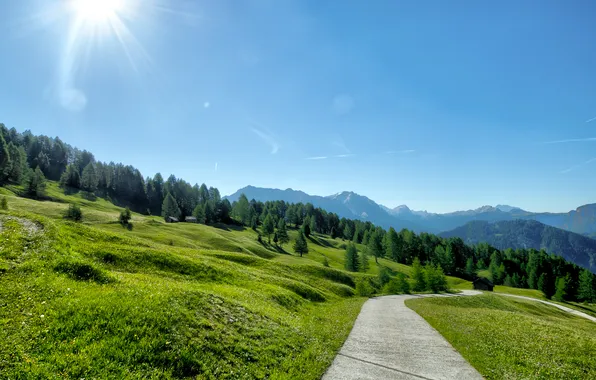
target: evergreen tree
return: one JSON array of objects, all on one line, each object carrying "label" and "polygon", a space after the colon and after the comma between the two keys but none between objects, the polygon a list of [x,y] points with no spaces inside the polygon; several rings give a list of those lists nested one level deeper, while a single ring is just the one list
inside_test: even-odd
[{"label": "evergreen tree", "polygon": [[557,301],[561,302],[566,300],[568,293],[568,279],[564,277],[559,277],[556,281],[556,290],[554,295],[553,298]]},{"label": "evergreen tree", "polygon": [[79,205],[75,204],[70,204],[67,210],[65,211],[64,216],[65,219],[69,219],[78,222],[82,221],[83,215]]},{"label": "evergreen tree", "polygon": [[39,167],[34,170],[29,170],[25,184],[25,190],[27,195],[31,197],[38,198],[42,197],[45,193],[46,185],[46,181],[45,177],[43,173]]},{"label": "evergreen tree", "polygon": [[359,260],[358,251],[354,244],[349,243],[346,248],[345,257],[345,269],[352,272],[356,272],[359,270],[360,264]]},{"label": "evergreen tree", "polygon": [[250,205],[248,199],[244,193],[240,195],[238,200],[233,207],[233,214],[243,225],[247,226],[251,222],[249,212],[250,214]]},{"label": "evergreen tree", "polygon": [[378,258],[383,256],[384,252],[382,242],[382,237],[380,229],[376,229],[369,238],[369,242],[368,246],[369,252],[374,256],[376,264],[378,264]]},{"label": "evergreen tree", "polygon": [[3,196],[0,201],[0,209],[4,210],[8,210],[8,202],[6,196]]},{"label": "evergreen tree", "polygon": [[467,259],[466,264],[465,274],[468,279],[472,279],[475,277],[476,273],[476,269],[475,267],[473,257],[472,259],[471,257]]},{"label": "evergreen tree", "polygon": [[197,220],[197,223],[204,224],[205,224],[205,215],[204,206],[199,204],[194,208],[192,216],[193,215]]},{"label": "evergreen tree", "polygon": [[4,183],[8,178],[12,167],[12,163],[8,147],[8,145],[5,140],[3,135],[0,130],[0,184]]},{"label": "evergreen tree", "polygon": [[9,154],[11,161],[11,166],[10,170],[8,174],[8,179],[15,183],[21,183],[23,180],[28,168],[26,152],[22,146],[17,147],[16,145],[11,142],[8,145]]},{"label": "evergreen tree", "polygon": [[274,232],[273,236],[274,234],[274,236],[273,240],[275,245],[277,246],[279,241],[277,232]]},{"label": "evergreen tree", "polygon": [[96,172],[94,163],[90,161],[90,163],[86,165],[82,172],[81,179],[81,188],[86,191],[90,192],[94,192],[97,190],[98,182],[98,177]]},{"label": "evergreen tree", "polygon": [[447,290],[447,285],[446,278],[442,269],[440,266],[433,266],[432,264],[428,263],[424,269],[425,287],[435,293]]},{"label": "evergreen tree", "polygon": [[421,264],[419,259],[416,257],[412,264],[412,276],[414,283],[413,290],[418,292],[425,291],[427,287],[425,276],[424,269]]},{"label": "evergreen tree", "polygon": [[330,233],[331,238],[333,239],[337,238],[337,232],[335,228],[336,227],[332,227]]},{"label": "evergreen tree", "polygon": [[316,218],[314,216],[310,218],[310,233],[320,232],[318,230],[318,228]]},{"label": "evergreen tree", "polygon": [[584,302],[592,302],[596,301],[596,285],[595,276],[587,269],[583,269],[580,274],[579,278],[578,299]]},{"label": "evergreen tree", "polygon": [[401,262],[401,252],[402,248],[401,239],[393,227],[390,227],[388,232],[386,236],[385,251],[385,256],[396,262]]},{"label": "evergreen tree", "polygon": [[361,252],[360,257],[360,271],[364,273],[367,273],[369,268],[369,257],[367,251],[367,249],[365,249]]},{"label": "evergreen tree", "polygon": [[255,231],[257,231],[258,225],[258,219],[256,215],[252,217],[251,224],[251,228]]},{"label": "evergreen tree", "polygon": [[65,172],[61,174],[60,181],[60,186],[64,188],[69,187],[76,188],[80,188],[80,176],[78,170],[75,165],[67,165]]},{"label": "evergreen tree", "polygon": [[311,230],[310,229],[310,218],[308,215],[304,220],[303,224],[301,229],[304,234],[306,238],[310,237]]},{"label": "evergreen tree", "polygon": [[271,243],[271,236],[274,232],[274,228],[275,228],[273,219],[271,215],[272,214],[267,214],[263,222],[262,228],[263,234],[267,236],[268,238],[268,242]]},{"label": "evergreen tree", "polygon": [[285,220],[281,217],[280,219],[277,226],[277,235],[279,242],[283,248],[283,245],[288,243],[290,239],[289,238],[287,231]]},{"label": "evergreen tree", "polygon": [[120,213],[119,220],[120,224],[121,224],[124,226],[129,225],[130,220],[132,217],[129,207],[127,207]]},{"label": "evergreen tree", "polygon": [[165,220],[169,217],[179,218],[181,214],[181,210],[179,208],[175,198],[168,192],[165,197],[162,206],[162,216]]},{"label": "evergreen tree", "polygon": [[386,284],[384,288],[383,287],[383,292],[389,294],[410,294],[410,286],[407,280],[405,275],[402,273],[398,273],[398,275]]},{"label": "evergreen tree", "polygon": [[309,251],[307,242],[305,237],[303,233],[299,232],[298,236],[294,244],[293,248],[295,252],[300,254],[301,257]]},{"label": "evergreen tree", "polygon": [[550,299],[552,295],[551,287],[547,276],[546,273],[542,273],[539,277],[538,279],[538,283],[537,284],[538,290],[542,291],[546,298]]},{"label": "evergreen tree", "polygon": [[362,241],[361,241],[363,245],[368,245],[369,243],[370,233],[368,229],[366,229],[363,234],[363,236]]},{"label": "evergreen tree", "polygon": [[214,210],[213,202],[210,200],[203,205],[203,213],[205,217],[205,224],[209,225],[215,223],[216,221],[215,208]]}]

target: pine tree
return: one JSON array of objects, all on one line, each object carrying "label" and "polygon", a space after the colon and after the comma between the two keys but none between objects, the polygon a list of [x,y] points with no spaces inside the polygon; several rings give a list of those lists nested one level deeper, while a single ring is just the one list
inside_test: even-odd
[{"label": "pine tree", "polygon": [[414,283],[413,290],[418,292],[425,291],[427,287],[425,276],[424,269],[421,264],[419,259],[416,257],[412,264],[412,276]]},{"label": "pine tree", "polygon": [[382,237],[380,229],[376,229],[369,238],[369,242],[368,246],[369,252],[375,257],[375,261],[378,265],[378,258],[383,256],[384,252],[382,242]]},{"label": "pine tree", "polygon": [[0,209],[4,210],[8,210],[8,202],[6,196],[3,196],[0,201]]},{"label": "pine tree", "polygon": [[316,219],[317,218],[313,216],[310,220],[310,233],[312,233],[319,232],[317,226]]},{"label": "pine tree", "polygon": [[583,269],[580,274],[579,278],[578,299],[584,302],[592,302],[596,301],[596,285],[595,276],[587,269]]},{"label": "pine tree", "polygon": [[556,290],[554,295],[553,298],[557,301],[561,302],[565,300],[568,294],[568,279],[564,277],[559,277],[556,281]]},{"label": "pine tree", "polygon": [[470,257],[466,262],[466,268],[465,272],[468,279],[472,279],[475,277],[476,273],[476,269],[475,267],[473,258]]},{"label": "pine tree", "polygon": [[76,188],[80,188],[80,176],[78,170],[76,166],[71,164],[67,166],[65,172],[61,174],[60,181],[60,186],[63,188],[69,187]]},{"label": "pine tree", "polygon": [[385,256],[396,262],[400,262],[401,258],[401,254],[402,246],[399,236],[394,228],[390,227],[386,237],[385,252]]},{"label": "pine tree", "polygon": [[305,237],[303,233],[299,232],[298,236],[294,244],[293,248],[295,252],[300,254],[302,258],[303,254],[307,254],[309,250],[308,249],[308,245]]},{"label": "pine tree", "polygon": [[239,198],[237,202],[233,205],[233,214],[243,225],[247,226],[251,222],[249,214],[250,210],[250,205],[248,199],[244,193],[242,193]]},{"label": "pine tree", "polygon": [[86,165],[82,172],[81,179],[80,184],[81,182],[81,188],[86,191],[90,192],[94,192],[97,190],[98,182],[98,177],[96,172],[94,163],[91,162],[87,165]]},{"label": "pine tree", "polygon": [[279,241],[277,232],[274,232],[273,236],[274,234],[274,236],[273,240],[275,245],[277,246]]},{"label": "pine tree", "polygon": [[280,218],[277,228],[277,236],[280,244],[283,248],[283,245],[288,243],[290,239],[289,238],[287,231],[285,220],[282,218]]},{"label": "pine tree", "polygon": [[197,219],[197,223],[204,224],[205,224],[205,214],[204,205],[199,204],[194,208],[193,212],[193,216]]},{"label": "pine tree", "polygon": [[274,228],[275,228],[273,219],[271,215],[272,214],[267,214],[263,222],[262,228],[263,234],[267,236],[268,238],[268,242],[271,243],[271,236],[274,232]]},{"label": "pine tree", "polygon": [[368,272],[369,266],[369,256],[367,252],[367,249],[365,249],[361,252],[360,257],[360,271],[364,273]]},{"label": "pine tree", "polygon": [[28,168],[27,163],[27,158],[26,153],[23,147],[21,146],[18,147],[11,142],[8,145],[8,149],[11,160],[11,166],[10,170],[8,174],[8,179],[15,183],[20,183],[23,181]]},{"label": "pine tree", "polygon": [[304,220],[302,227],[302,231],[307,238],[310,237],[311,230],[310,229],[310,218],[308,215]]},{"label": "pine tree", "polygon": [[8,147],[8,145],[5,140],[3,135],[0,131],[0,184],[4,183],[8,178],[12,167],[12,163]]},{"label": "pine tree", "polygon": [[349,271],[356,272],[359,270],[360,264],[357,249],[355,245],[350,243],[346,248],[345,257],[345,269]]},{"label": "pine tree", "polygon": [[181,212],[180,208],[179,208],[175,198],[168,192],[164,199],[162,206],[162,217],[167,220],[168,217],[180,218]]},{"label": "pine tree", "polygon": [[538,283],[537,284],[538,290],[542,291],[546,298],[550,299],[552,297],[551,284],[550,284],[547,276],[546,273],[542,273],[539,277],[538,279]]},{"label": "pine tree", "polygon": [[120,213],[119,220],[120,224],[121,224],[124,226],[129,225],[130,220],[132,217],[129,207],[127,207]]},{"label": "pine tree", "polygon": [[28,196],[36,198],[42,197],[45,193],[46,185],[46,180],[44,175],[39,166],[34,170],[29,170],[25,184],[25,190]]}]

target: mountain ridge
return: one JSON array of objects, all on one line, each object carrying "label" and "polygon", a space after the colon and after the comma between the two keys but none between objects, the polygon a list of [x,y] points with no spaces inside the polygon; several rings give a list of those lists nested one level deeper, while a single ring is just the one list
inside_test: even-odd
[{"label": "mountain ridge", "polygon": [[485,205],[475,209],[463,210],[446,213],[436,213],[412,210],[405,204],[392,208],[379,204],[367,197],[351,191],[343,191],[327,196],[311,195],[303,191],[289,188],[284,190],[259,187],[249,185],[225,197],[232,202],[237,200],[241,193],[245,193],[248,198],[263,201],[283,200],[291,203],[311,203],[316,206],[337,214],[341,217],[354,218],[371,222],[386,228],[393,227],[398,230],[405,228],[418,232],[439,233],[452,230],[471,221],[478,220],[492,222],[508,220],[535,220],[547,225],[587,236],[596,236],[596,204],[589,204],[580,206],[566,213],[530,212],[518,207],[505,204],[499,204],[495,206]]}]

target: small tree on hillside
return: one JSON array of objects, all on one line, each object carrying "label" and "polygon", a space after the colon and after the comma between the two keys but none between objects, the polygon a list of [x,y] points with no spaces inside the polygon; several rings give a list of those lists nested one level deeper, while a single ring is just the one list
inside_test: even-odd
[{"label": "small tree on hillside", "polygon": [[278,240],[281,246],[283,247],[283,245],[288,243],[290,239],[289,238],[287,231],[285,220],[282,218],[280,218],[277,228],[277,234]]},{"label": "small tree on hillside", "polygon": [[368,271],[369,267],[369,256],[366,248],[361,252],[360,257],[360,271],[364,273],[365,273]]},{"label": "small tree on hillside", "polygon": [[468,259],[466,262],[466,268],[465,272],[468,279],[472,279],[475,277],[476,273],[476,269],[475,267],[473,258],[468,258]]},{"label": "small tree on hillside", "polygon": [[267,214],[263,222],[262,229],[263,230],[263,234],[267,235],[268,239],[268,242],[271,243],[271,236],[274,232],[274,222],[272,217],[271,214]]},{"label": "small tree on hillside", "polygon": [[82,212],[80,208],[77,204],[70,204],[67,210],[65,211],[64,216],[65,219],[73,220],[74,221],[79,222],[81,221],[83,217]]},{"label": "small tree on hillside", "polygon": [[175,199],[172,195],[168,192],[162,204],[162,216],[166,219],[169,217],[179,218],[181,213],[181,212]]},{"label": "small tree on hillside", "polygon": [[122,211],[121,212],[119,218],[119,222],[124,226],[128,225],[132,217],[129,207],[127,207]]},{"label": "small tree on hillside", "polygon": [[429,262],[424,269],[424,276],[427,290],[428,288],[434,293],[436,293],[447,290],[447,285],[446,278],[442,269],[440,266],[433,266]]},{"label": "small tree on hillside", "polygon": [[347,247],[346,249],[345,256],[345,269],[349,271],[356,272],[359,270],[360,264],[358,253],[358,251],[355,245],[350,243]]},{"label": "small tree on hillside", "polygon": [[425,291],[427,288],[425,276],[424,269],[421,264],[419,259],[416,257],[413,262],[412,267],[412,276],[414,283],[413,290],[418,292]]},{"label": "small tree on hillside", "polygon": [[46,180],[44,175],[39,166],[33,171],[31,169],[28,174],[27,178],[25,182],[25,190],[28,196],[36,198],[40,198],[45,194],[46,184]]},{"label": "small tree on hillside", "polygon": [[204,224],[205,224],[205,215],[204,206],[200,204],[198,205],[197,205],[193,211],[193,216],[197,219],[197,223]]},{"label": "small tree on hillside", "polygon": [[90,192],[94,192],[97,190],[98,182],[98,177],[96,172],[94,163],[90,162],[83,170],[82,172],[80,184],[82,189]]},{"label": "small tree on hillside", "polygon": [[0,201],[0,209],[4,210],[8,210],[8,202],[6,196],[3,196],[1,200]]},{"label": "small tree on hillside", "polygon": [[565,301],[568,295],[569,289],[568,290],[569,284],[569,279],[565,277],[559,277],[556,281],[556,291],[553,297],[555,300],[560,302]]},{"label": "small tree on hillside", "polygon": [[383,239],[381,233],[381,231],[377,229],[372,234],[369,239],[368,247],[370,252],[375,258],[375,261],[378,265],[378,258],[383,257],[384,253],[383,243]]},{"label": "small tree on hillside", "polygon": [[308,245],[305,237],[303,233],[299,232],[298,236],[294,244],[293,248],[295,252],[300,254],[302,258],[303,254],[307,254],[309,250],[308,249]]},{"label": "small tree on hillside", "polygon": [[308,215],[304,220],[303,224],[301,229],[303,233],[307,238],[309,237],[311,232],[310,225],[310,218]]},{"label": "small tree on hillside", "polygon": [[596,285],[595,276],[587,269],[583,269],[580,274],[579,280],[578,297],[580,301],[588,302],[592,302],[596,300]]}]

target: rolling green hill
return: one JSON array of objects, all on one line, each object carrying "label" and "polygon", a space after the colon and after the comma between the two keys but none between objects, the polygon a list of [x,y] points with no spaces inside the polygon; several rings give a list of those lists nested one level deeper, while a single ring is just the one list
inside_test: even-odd
[{"label": "rolling green hill", "polygon": [[[308,254],[301,258],[292,251],[292,242],[281,248],[257,241],[257,233],[251,229],[225,225],[208,226],[188,223],[166,224],[162,218],[133,213],[131,230],[124,228],[116,221],[122,209],[101,198],[91,198],[83,193],[66,194],[51,181],[47,190],[48,201],[38,201],[14,196],[19,188],[0,188],[8,200],[9,210],[0,212],[0,341],[13,343],[0,345],[0,377],[9,378],[97,377],[132,378],[175,378],[201,376],[209,378],[320,378],[347,336],[365,298],[354,296],[355,283],[363,279],[375,280],[380,267],[408,274],[411,268],[382,258],[378,267],[371,257],[368,274],[343,272],[344,242],[321,235],[311,235]],[[82,224],[64,220],[63,213],[71,203],[80,205],[83,213]],[[450,283],[461,285],[464,281],[450,277]],[[290,239],[294,239],[298,231],[290,230]]]}]

